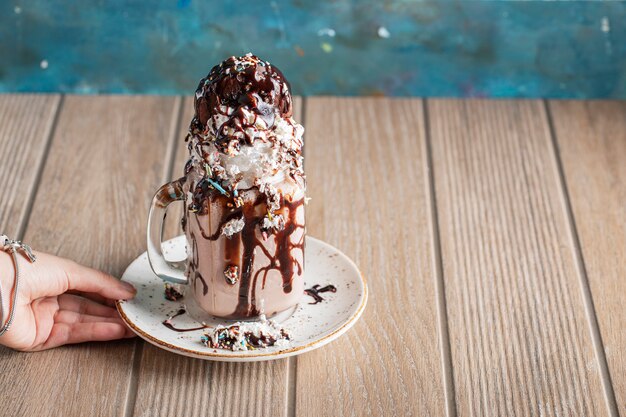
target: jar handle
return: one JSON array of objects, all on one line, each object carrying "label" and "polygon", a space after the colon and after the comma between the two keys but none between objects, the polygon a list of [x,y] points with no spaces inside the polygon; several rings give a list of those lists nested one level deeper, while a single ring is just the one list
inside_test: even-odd
[{"label": "jar handle", "polygon": [[153,197],[149,213],[147,232],[147,251],[149,263],[152,269],[156,275],[165,281],[178,284],[187,284],[188,280],[184,273],[185,267],[183,262],[172,262],[165,259],[162,252],[162,241],[163,225],[165,218],[167,207],[173,202],[185,199],[183,184],[185,179],[184,177],[166,184],[160,187]]}]

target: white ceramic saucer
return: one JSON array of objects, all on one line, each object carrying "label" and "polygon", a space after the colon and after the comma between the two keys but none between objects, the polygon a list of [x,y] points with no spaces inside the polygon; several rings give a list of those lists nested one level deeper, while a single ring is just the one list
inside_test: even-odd
[{"label": "white ceramic saucer", "polygon": [[[324,286],[332,283],[338,290],[334,293],[330,292],[320,293],[325,301],[315,304],[311,296],[303,294],[301,303],[292,311],[280,314],[271,319],[277,322],[288,332],[290,339],[286,345],[246,351],[234,351],[210,348],[203,345],[200,340],[203,330],[180,333],[165,327],[162,322],[183,307],[193,314],[194,306],[188,303],[192,297],[186,297],[176,302],[164,299],[164,283],[152,272],[145,252],[131,263],[121,279],[132,283],[139,291],[134,299],[116,303],[122,317],[134,332],[147,341],[166,350],[186,356],[210,360],[239,362],[272,360],[300,354],[320,347],[340,337],[358,320],[364,309],[367,299],[367,286],[356,265],[344,254],[330,245],[314,238],[307,236],[305,259],[305,289],[317,284]],[[163,252],[168,259],[179,260],[184,258],[186,241],[184,235],[163,243]],[[173,322],[177,328],[193,328],[201,325],[189,313],[174,318]],[[213,318],[202,319],[209,326],[233,324],[227,320]]]}]

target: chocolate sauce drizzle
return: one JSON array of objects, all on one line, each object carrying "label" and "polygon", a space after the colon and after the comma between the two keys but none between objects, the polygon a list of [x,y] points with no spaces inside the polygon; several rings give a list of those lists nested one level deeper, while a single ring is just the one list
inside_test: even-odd
[{"label": "chocolate sauce drizzle", "polygon": [[298,242],[294,243],[291,240],[291,235],[299,229],[303,229],[304,226],[296,222],[296,216],[298,208],[303,204],[303,199],[295,202],[284,201],[284,207],[286,207],[288,214],[284,229],[276,233],[274,237],[276,245],[276,256],[272,257],[268,256],[271,264],[258,270],[255,275],[254,281],[256,282],[260,273],[263,272],[263,279],[262,288],[266,287],[265,286],[267,275],[270,270],[277,270],[281,273],[283,280],[283,289],[286,294],[292,292],[292,287],[294,272],[294,265],[298,270],[297,275],[301,275],[303,271],[303,267],[291,253],[293,249],[301,250],[304,258],[304,233]]},{"label": "chocolate sauce drizzle", "polygon": [[330,292],[335,293],[338,289],[333,285],[328,285],[321,288],[318,283],[311,288],[304,290],[306,294],[312,297],[316,301],[308,304],[314,305],[325,300],[318,293]]},{"label": "chocolate sauce drizzle", "polygon": [[[246,119],[244,109],[248,109],[254,112],[255,117],[261,117],[268,127],[274,126],[276,112],[282,117],[292,117],[292,101],[289,84],[279,69],[255,56],[251,55],[237,58],[233,56],[212,68],[208,75],[201,80],[196,91],[194,104],[195,114],[192,124],[192,131],[204,131],[210,119],[214,116],[220,114],[230,118],[227,122],[217,128],[216,137],[216,146],[223,152],[234,137],[226,132],[235,130],[241,133],[241,138],[236,145],[237,149],[244,144],[251,145],[254,138],[249,136],[246,131]],[[230,115],[223,112],[226,107],[235,109]]]},{"label": "chocolate sauce drizzle", "polygon": [[210,327],[206,325],[199,326],[201,327],[189,328],[178,328],[174,326],[171,322],[171,320],[182,315],[186,313],[186,311],[184,308],[180,308],[176,314],[163,321],[162,324],[169,329],[178,332],[187,332],[199,330],[204,329]]},{"label": "chocolate sauce drizzle", "polygon": [[[234,208],[229,212],[225,211],[215,231],[208,232],[202,227],[198,216],[194,216],[203,238],[212,241],[220,238],[222,228],[230,219],[243,217],[245,223],[242,231],[225,239],[225,249],[224,258],[228,264],[239,266],[241,276],[239,282],[239,300],[235,311],[231,317],[252,317],[257,316],[261,313],[256,304],[256,290],[258,279],[262,276],[262,289],[265,285],[268,273],[272,270],[278,270],[282,277],[284,292],[289,294],[292,290],[294,277],[302,274],[303,266],[294,255],[293,250],[300,250],[304,259],[304,232],[298,242],[292,242],[291,237],[297,230],[304,230],[304,225],[297,222],[296,218],[299,207],[303,205],[304,199],[293,201],[284,200],[278,213],[283,214],[286,218],[284,229],[269,235],[267,239],[274,239],[276,248],[275,255],[271,254],[258,236],[258,232],[266,211],[264,196],[259,194],[255,200],[246,202],[242,207]],[[196,236],[191,233],[193,259],[189,263],[188,274],[194,286],[199,278],[203,285],[203,293],[206,294],[208,290],[205,280],[197,270],[198,258]],[[253,274],[255,255],[256,249],[260,249],[269,260],[269,264],[259,269]],[[217,193],[211,193],[210,200],[227,199]]]},{"label": "chocolate sauce drizzle", "polygon": [[[194,104],[195,114],[190,126],[189,138],[189,149],[198,153],[205,162],[206,175],[189,186],[191,200],[185,209],[183,226],[189,228],[189,212],[196,213],[196,222],[202,238],[210,241],[225,238],[224,260],[229,267],[236,266],[239,272],[239,281],[231,285],[239,285],[239,300],[231,318],[253,317],[261,314],[256,304],[256,291],[258,279],[262,277],[262,288],[265,287],[268,273],[275,269],[282,275],[283,292],[290,293],[293,289],[293,278],[303,274],[303,265],[292,253],[300,250],[304,259],[304,224],[297,223],[297,211],[305,200],[289,201],[281,196],[280,209],[268,211],[268,197],[255,186],[246,190],[238,190],[236,182],[227,182],[215,172],[219,167],[208,165],[209,154],[203,147],[204,141],[212,143],[219,152],[229,155],[237,154],[241,147],[253,145],[257,123],[265,130],[271,130],[278,118],[286,119],[296,129],[291,117],[293,108],[289,85],[279,69],[249,53],[242,57],[231,57],[214,67],[206,77],[201,80],[196,91]],[[282,164],[288,166],[285,173],[304,189],[300,144],[297,149],[286,148],[274,137],[269,137],[280,150],[278,158]],[[198,271],[198,247],[196,239],[201,237],[187,232],[192,245],[193,258],[188,261],[187,273],[190,283],[195,286],[199,279],[203,286],[203,295],[208,293],[207,283]],[[212,203],[225,208],[216,230],[207,231],[201,226],[199,216],[208,214]],[[268,234],[260,228],[266,215],[282,215],[285,222],[284,229]],[[243,219],[244,225],[240,231],[228,237],[222,237],[222,228],[232,219]],[[255,254],[259,249],[269,260],[269,264],[253,272]],[[260,237],[274,240],[276,250],[275,255],[270,254]],[[188,178],[194,168],[191,159],[185,167],[185,174]],[[291,236],[302,229],[302,238],[297,242],[292,242]],[[240,196],[250,192],[259,194],[247,201]]]},{"label": "chocolate sauce drizzle", "polygon": [[192,243],[192,253],[193,258],[188,262],[188,266],[186,271],[187,275],[188,282],[195,288],[198,280],[200,280],[202,287],[203,295],[206,295],[208,292],[208,285],[204,278],[198,270],[199,260],[199,256],[196,238],[194,233],[191,231],[190,235]]}]

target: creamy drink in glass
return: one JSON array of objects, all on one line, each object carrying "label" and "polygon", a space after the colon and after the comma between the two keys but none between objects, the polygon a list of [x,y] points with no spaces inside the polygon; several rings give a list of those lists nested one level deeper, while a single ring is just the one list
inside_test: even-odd
[{"label": "creamy drink in glass", "polygon": [[[305,186],[302,152],[303,128],[293,120],[291,95],[288,83],[277,68],[249,53],[241,57],[231,57],[212,69],[206,78],[201,80],[195,95],[195,115],[191,123],[187,139],[189,154],[184,177],[163,186],[155,195],[149,221],[148,255],[155,274],[168,281],[188,284],[188,292],[203,311],[215,316],[233,319],[253,318],[262,315],[270,316],[295,306],[300,300],[304,292]],[[187,260],[182,274],[181,266],[166,261],[160,252],[160,236],[165,208],[174,200],[184,200],[185,208],[182,223],[187,241]]]}]

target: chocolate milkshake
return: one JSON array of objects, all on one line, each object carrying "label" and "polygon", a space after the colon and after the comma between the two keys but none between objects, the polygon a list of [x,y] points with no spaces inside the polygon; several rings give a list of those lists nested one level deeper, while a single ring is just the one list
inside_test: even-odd
[{"label": "chocolate milkshake", "polygon": [[185,168],[185,176],[179,182],[186,203],[182,224],[188,241],[186,275],[190,290],[199,306],[209,314],[234,319],[251,318],[263,314],[270,316],[296,305],[303,295],[305,220],[304,210],[305,192],[302,151],[303,127],[295,122],[292,116],[292,101],[289,85],[278,68],[250,54],[240,57],[231,57],[212,69],[206,78],[201,80],[195,95],[195,115],[191,123],[187,140],[190,158]]}]

